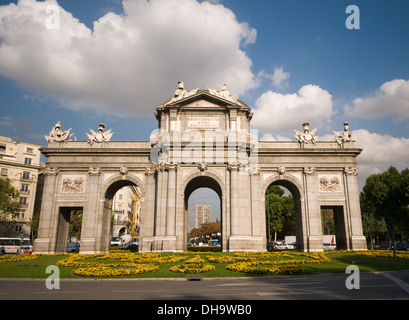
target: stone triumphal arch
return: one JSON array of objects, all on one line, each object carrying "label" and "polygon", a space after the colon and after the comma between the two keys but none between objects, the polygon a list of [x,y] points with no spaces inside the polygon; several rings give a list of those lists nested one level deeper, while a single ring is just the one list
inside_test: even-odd
[{"label": "stone triumphal arch", "polygon": [[80,253],[96,253],[107,252],[109,247],[112,199],[116,191],[128,185],[137,187],[140,193],[141,209],[140,234],[140,252],[177,252],[186,250],[187,220],[187,201],[191,193],[202,186],[215,190],[220,200],[223,251],[266,251],[265,191],[272,184],[278,184],[287,188],[294,195],[297,244],[299,249],[305,251],[323,251],[321,209],[333,208],[336,222],[337,245],[341,249],[366,249],[366,241],[362,231],[357,175],[356,158],[362,150],[354,147],[354,139],[345,122],[343,131],[334,133],[334,140],[326,142],[317,141],[314,130],[310,131],[308,123],[304,123],[302,132],[294,130],[296,141],[280,142],[258,141],[257,135],[250,127],[252,112],[249,106],[229,93],[224,85],[220,91],[215,89],[186,91],[181,81],[175,94],[156,108],[155,115],[158,121],[158,129],[152,133],[150,141],[137,141],[133,142],[111,141],[113,133],[102,124],[98,128],[87,135],[89,141],[72,141],[72,132],[63,130],[59,121],[46,138],[49,146],[41,150],[48,160],[43,171],[44,181],[38,237],[35,242],[35,253],[64,253],[67,240],[70,209],[78,209],[83,211]]}]

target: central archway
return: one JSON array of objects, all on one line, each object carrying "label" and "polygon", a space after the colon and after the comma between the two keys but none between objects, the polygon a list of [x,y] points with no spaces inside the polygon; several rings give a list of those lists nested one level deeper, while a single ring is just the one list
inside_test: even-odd
[{"label": "central archway", "polygon": [[187,246],[188,222],[188,214],[189,198],[192,193],[197,190],[201,188],[208,188],[214,191],[219,197],[220,209],[221,233],[222,233],[221,244],[221,250],[226,251],[225,245],[226,243],[225,239],[226,235],[226,232],[224,232],[225,226],[224,219],[223,217],[225,212],[226,211],[222,209],[225,208],[222,183],[220,179],[216,176],[204,175],[197,175],[199,176],[194,176],[189,179],[184,188],[184,215],[185,219],[184,228],[184,248],[188,247]]}]

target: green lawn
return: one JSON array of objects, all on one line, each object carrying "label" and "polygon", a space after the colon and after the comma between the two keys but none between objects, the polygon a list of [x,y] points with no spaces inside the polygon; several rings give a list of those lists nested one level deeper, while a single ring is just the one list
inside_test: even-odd
[{"label": "green lawn", "polygon": [[[239,253],[228,253],[214,252],[209,254],[201,253],[191,253],[187,255],[174,253],[152,254],[125,253],[121,252],[116,254],[83,256],[84,255],[48,255],[40,256],[32,260],[17,261],[11,262],[3,261],[7,256],[0,257],[0,278],[47,278],[46,268],[50,265],[57,265],[58,261],[67,259],[81,265],[75,267],[69,266],[59,266],[60,278],[83,278],[72,273],[74,269],[91,267],[91,262],[96,269],[114,264],[120,264],[120,266],[115,266],[110,269],[114,270],[118,268],[131,270],[139,268],[120,261],[120,257],[128,261],[135,262],[140,266],[150,265],[157,266],[158,270],[151,272],[126,276],[135,278],[182,278],[193,274],[178,273],[170,271],[170,267],[179,265],[200,266],[207,265],[213,266],[214,270],[197,274],[203,277],[232,277],[276,275],[275,273],[265,272],[263,268],[269,268],[275,266],[287,266],[298,262],[297,266],[303,267],[303,274],[336,273],[345,273],[345,269],[352,264],[357,265],[362,272],[369,272],[395,270],[409,270],[409,251],[397,259],[398,268],[396,268],[392,257],[368,256],[358,252],[348,252],[326,253],[320,256],[316,254],[300,254],[288,252],[282,252],[274,254],[260,253],[251,253],[247,254]],[[231,271],[226,269],[229,263],[216,263],[208,259],[222,258],[229,257],[233,259],[244,259],[232,262],[241,267],[248,267],[252,268],[250,272],[238,271]],[[171,257],[185,259],[176,263],[168,260],[160,260],[161,258],[170,259]],[[199,255],[203,263],[195,264],[191,259]],[[140,261],[131,259],[141,259],[141,257],[152,257],[152,261]],[[258,273],[253,273],[254,269]]]}]

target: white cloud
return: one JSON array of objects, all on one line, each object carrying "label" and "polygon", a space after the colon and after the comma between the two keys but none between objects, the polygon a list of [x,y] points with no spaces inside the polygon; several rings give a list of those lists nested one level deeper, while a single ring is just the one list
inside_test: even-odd
[{"label": "white cloud", "polygon": [[272,81],[274,86],[278,88],[287,88],[288,86],[288,81],[290,77],[290,73],[284,71],[282,67],[278,68],[276,68],[274,69],[274,73],[272,77]]},{"label": "white cloud", "polygon": [[354,116],[362,118],[374,118],[386,116],[393,117],[395,121],[400,121],[409,118],[409,80],[397,79],[385,83],[381,86],[379,91],[367,97],[361,98],[356,98],[353,102],[353,106],[345,105],[345,113],[350,116]]},{"label": "white cloud", "polygon": [[279,67],[281,68],[276,68],[274,69],[274,73],[272,75],[267,73],[263,70],[258,73],[257,76],[258,81],[262,80],[262,78],[264,78],[270,80],[272,86],[278,89],[285,89],[288,87],[289,83],[290,73],[283,70],[283,67]]},{"label": "white cloud", "polygon": [[362,153],[357,158],[358,166],[360,170],[359,177],[360,187],[364,185],[365,180],[369,175],[382,172],[388,169],[392,165],[401,170],[409,166],[409,139],[405,138],[399,138],[388,135],[383,135],[376,133],[372,133],[364,129],[357,130],[353,130],[352,133],[357,139],[355,146],[363,149]]},{"label": "white cloud", "polygon": [[314,85],[305,85],[297,93],[291,94],[283,94],[269,91],[261,95],[255,104],[254,115],[251,126],[265,132],[273,132],[280,135],[292,135],[292,129],[300,130],[302,123],[309,122],[312,129],[320,126],[330,119],[333,114],[333,106],[332,97],[328,91],[322,89],[318,86]]},{"label": "white cloud", "polygon": [[263,141],[290,141],[295,139],[287,137],[286,136],[278,135],[274,136],[274,135],[270,133],[266,133],[258,140]]},{"label": "white cloud", "polygon": [[54,0],[39,2],[32,0],[21,0],[16,4],[0,6],[0,75],[12,80],[37,95],[53,99],[63,106],[73,109],[88,109],[111,113],[151,115],[157,105],[174,93],[178,80],[184,80],[187,89],[217,87],[224,83],[228,83],[229,91],[239,95],[256,86],[256,80],[251,70],[252,62],[240,47],[254,43],[257,32],[246,23],[240,23],[232,11],[219,4],[189,0],[123,0],[124,15],[109,13],[94,22],[93,30],[89,29],[70,13],[59,7],[60,19],[60,29],[48,30],[46,23],[50,16],[46,11],[47,6],[59,4]]}]

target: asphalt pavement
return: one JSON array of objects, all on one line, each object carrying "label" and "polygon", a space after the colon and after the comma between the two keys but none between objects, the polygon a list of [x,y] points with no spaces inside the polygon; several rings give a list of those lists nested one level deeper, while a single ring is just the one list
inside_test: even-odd
[{"label": "asphalt pavement", "polygon": [[334,274],[264,277],[203,279],[195,278],[191,281],[184,279],[154,279],[94,280],[60,279],[59,289],[49,289],[45,279],[0,279],[0,301],[11,300],[140,300],[171,301],[254,300],[347,300],[355,299],[373,300],[409,300],[409,271],[398,272]]}]

